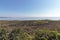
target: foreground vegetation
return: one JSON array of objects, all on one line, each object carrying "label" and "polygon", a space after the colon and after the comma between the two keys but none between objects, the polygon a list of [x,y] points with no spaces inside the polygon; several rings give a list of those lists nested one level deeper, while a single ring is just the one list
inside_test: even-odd
[{"label": "foreground vegetation", "polygon": [[60,21],[56,21],[48,20],[34,20],[32,21],[0,21],[0,40],[60,40]]},{"label": "foreground vegetation", "polygon": [[20,28],[16,28],[11,31],[6,30],[8,29],[2,28],[0,30],[0,40],[60,40],[60,33],[56,31],[44,30],[36,29],[32,35],[29,34],[25,32],[21,29]]}]

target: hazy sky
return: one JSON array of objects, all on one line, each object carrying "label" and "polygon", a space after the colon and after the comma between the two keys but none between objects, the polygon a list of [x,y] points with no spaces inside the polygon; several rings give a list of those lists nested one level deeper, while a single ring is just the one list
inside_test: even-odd
[{"label": "hazy sky", "polygon": [[60,17],[60,0],[0,0],[0,17]]}]

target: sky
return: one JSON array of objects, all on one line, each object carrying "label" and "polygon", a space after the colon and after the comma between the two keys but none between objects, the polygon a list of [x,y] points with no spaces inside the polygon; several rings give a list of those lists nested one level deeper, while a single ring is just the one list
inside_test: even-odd
[{"label": "sky", "polygon": [[60,0],[0,0],[0,17],[60,17]]}]

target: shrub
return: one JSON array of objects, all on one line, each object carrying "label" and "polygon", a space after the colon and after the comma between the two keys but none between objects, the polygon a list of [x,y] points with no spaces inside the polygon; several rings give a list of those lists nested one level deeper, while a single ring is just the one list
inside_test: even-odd
[{"label": "shrub", "polygon": [[28,40],[28,35],[20,29],[14,29],[9,35],[9,40]]},{"label": "shrub", "polygon": [[60,40],[60,35],[58,35],[58,32],[54,31],[42,31],[44,30],[40,31],[42,30],[38,30],[35,32],[35,36],[34,40]]},{"label": "shrub", "polygon": [[7,30],[3,28],[4,29],[0,29],[0,40],[8,40],[8,31]]}]

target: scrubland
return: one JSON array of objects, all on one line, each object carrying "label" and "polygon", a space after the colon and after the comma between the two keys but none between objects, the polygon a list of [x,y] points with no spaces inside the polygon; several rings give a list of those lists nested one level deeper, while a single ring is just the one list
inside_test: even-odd
[{"label": "scrubland", "polygon": [[7,20],[0,20],[0,40],[60,40],[60,21],[50,20],[29,20],[25,21],[15,20],[9,20],[11,21]]}]

